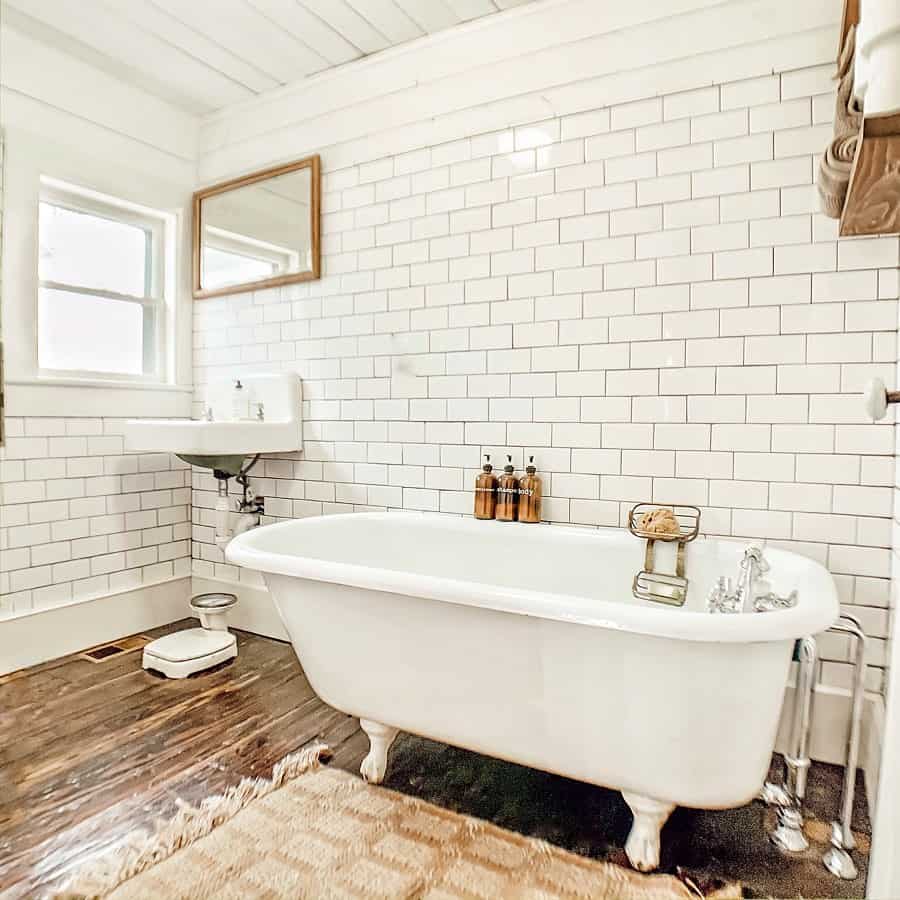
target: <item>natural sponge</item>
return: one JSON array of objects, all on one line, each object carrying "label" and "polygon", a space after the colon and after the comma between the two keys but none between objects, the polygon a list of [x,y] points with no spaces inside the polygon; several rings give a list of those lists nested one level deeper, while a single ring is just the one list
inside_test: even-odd
[{"label": "natural sponge", "polygon": [[638,530],[643,533],[652,534],[679,535],[680,531],[679,523],[673,511],[667,508],[657,508],[644,513],[641,517],[638,524]]}]

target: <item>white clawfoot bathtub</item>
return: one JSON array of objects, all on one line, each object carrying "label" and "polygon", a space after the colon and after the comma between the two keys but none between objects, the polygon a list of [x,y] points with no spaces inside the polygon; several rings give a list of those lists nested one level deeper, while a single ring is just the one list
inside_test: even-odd
[{"label": "white clawfoot bathtub", "polygon": [[320,517],[277,524],[241,534],[227,547],[228,560],[262,572],[311,685],[325,702],[360,719],[371,745],[360,771],[372,783],[384,779],[389,747],[400,730],[621,791],[635,818],[625,849],[633,865],[646,871],[659,865],[659,832],[675,805],[720,809],[744,804],[756,795],[766,775],[774,743],[794,639],[828,628],[838,613],[836,589],[830,575],[817,563],[787,551],[766,549],[772,586],[781,595],[797,587],[800,602],[793,608],[764,613],[713,616],[705,611],[705,595],[720,575],[736,576],[746,544],[700,539],[687,546],[688,602],[682,609],[633,598],[630,585],[643,560],[643,543],[623,530],[592,530],[478,521],[439,515],[374,513]]}]

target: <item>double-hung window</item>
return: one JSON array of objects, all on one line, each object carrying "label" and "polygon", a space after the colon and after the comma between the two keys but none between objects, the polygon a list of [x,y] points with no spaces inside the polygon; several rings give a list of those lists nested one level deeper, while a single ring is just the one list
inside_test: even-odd
[{"label": "double-hung window", "polygon": [[81,378],[111,378],[142,381],[168,381],[167,337],[170,329],[167,283],[172,279],[168,268],[171,216],[48,179],[42,179],[39,218],[38,366],[43,374]]}]

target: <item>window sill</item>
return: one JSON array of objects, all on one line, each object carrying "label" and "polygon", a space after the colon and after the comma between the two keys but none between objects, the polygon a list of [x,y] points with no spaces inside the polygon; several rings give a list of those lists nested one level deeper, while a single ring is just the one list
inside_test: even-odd
[{"label": "window sill", "polygon": [[191,412],[192,386],[139,382],[123,380],[83,379],[32,376],[9,378],[6,383],[6,415],[10,417],[72,417],[99,416],[120,418],[135,417],[189,417]]}]

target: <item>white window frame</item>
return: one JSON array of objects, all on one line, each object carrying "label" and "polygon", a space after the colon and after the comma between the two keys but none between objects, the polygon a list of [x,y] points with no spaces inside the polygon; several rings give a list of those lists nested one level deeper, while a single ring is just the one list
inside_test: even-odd
[{"label": "white window frame", "polygon": [[150,233],[146,278],[147,286],[143,296],[42,279],[38,271],[38,288],[65,291],[141,305],[144,311],[144,371],[140,374],[64,369],[52,369],[41,366],[39,356],[36,361],[39,377],[81,381],[109,381],[142,384],[172,384],[174,379],[174,349],[175,217],[168,213],[150,208],[41,175],[39,202],[138,227]]}]

